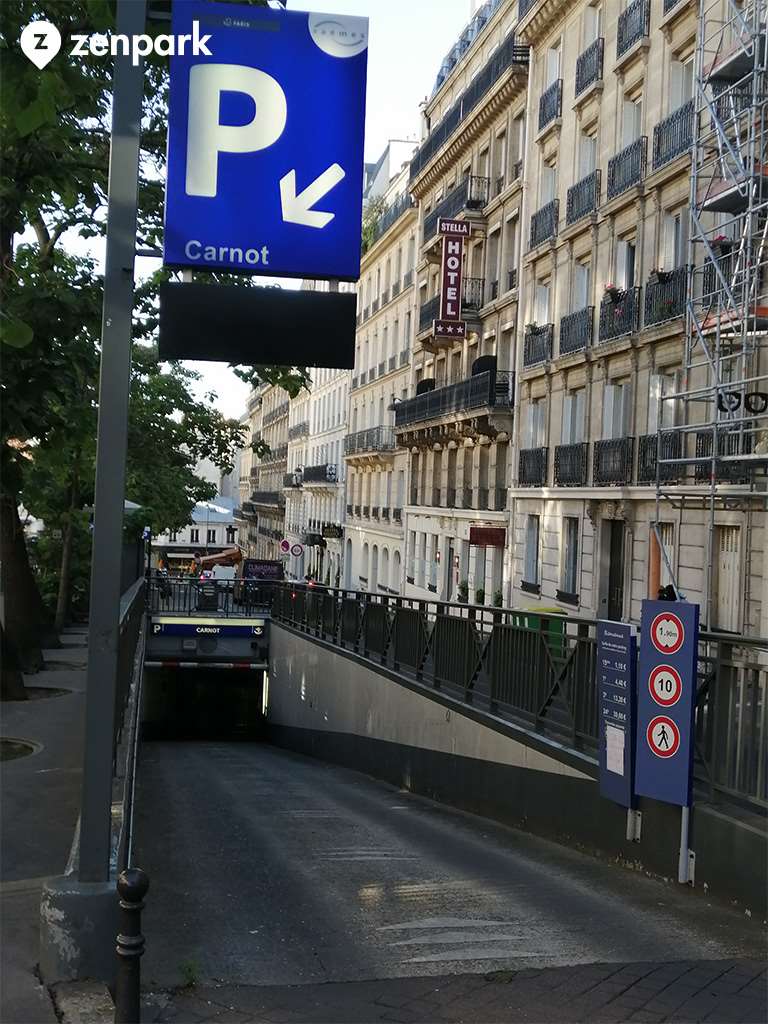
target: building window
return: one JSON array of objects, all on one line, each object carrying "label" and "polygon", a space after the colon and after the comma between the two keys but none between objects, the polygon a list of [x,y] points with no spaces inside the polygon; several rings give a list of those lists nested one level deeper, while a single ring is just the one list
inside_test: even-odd
[{"label": "building window", "polygon": [[602,8],[600,3],[588,5],[584,12],[584,20],[583,25],[584,35],[583,50],[600,38],[602,30]]},{"label": "building window", "polygon": [[526,408],[526,417],[524,427],[524,447],[529,448],[541,447],[545,444],[546,428],[546,403],[544,398],[537,398],[528,402]]},{"label": "building window", "polygon": [[524,581],[537,586],[539,582],[539,550],[540,516],[531,514],[526,517],[525,552]]},{"label": "building window", "polygon": [[597,139],[595,134],[588,134],[583,132],[580,136],[579,147],[579,162],[580,178],[584,178],[591,174],[596,169],[597,163]]},{"label": "building window", "polygon": [[231,526],[226,528],[226,533],[227,543],[235,543],[236,539],[236,528]]},{"label": "building window", "polygon": [[603,440],[624,438],[629,435],[630,399],[630,385],[627,381],[620,383],[606,383],[603,398]]},{"label": "building window", "polygon": [[633,98],[627,97],[624,99],[622,122],[623,144],[624,147],[628,146],[641,137],[642,133],[643,109],[642,96],[638,96]]},{"label": "building window", "polygon": [[216,533],[215,529],[207,529],[207,536],[206,543],[211,544],[216,543]]},{"label": "building window", "polygon": [[664,214],[659,258],[659,268],[670,271],[686,264],[688,252],[688,209]]},{"label": "building window", "polygon": [[563,557],[562,590],[569,595],[578,595],[577,577],[578,555],[579,521],[577,517],[563,517],[564,552]]},{"label": "building window", "polygon": [[635,285],[636,263],[636,243],[634,239],[620,239],[617,244],[616,257],[616,269],[615,284],[622,289],[630,289]]},{"label": "building window", "polygon": [[178,536],[177,531],[171,531],[169,535],[169,542],[173,543],[177,542],[177,538]]},{"label": "building window", "polygon": [[583,262],[574,264],[574,281],[572,311],[575,312],[585,309],[590,304],[591,294],[591,267],[589,262]]},{"label": "building window", "polygon": [[550,307],[551,287],[549,281],[540,281],[536,283],[535,302],[535,321],[540,325],[546,324],[550,322]]},{"label": "building window", "polygon": [[676,372],[663,370],[650,375],[649,384],[648,427],[648,433],[654,433],[659,425],[662,428],[670,428],[675,425],[678,400],[662,400],[665,396],[674,394],[676,390]]},{"label": "building window", "polygon": [[562,428],[562,444],[575,444],[583,442],[584,438],[585,400],[585,389],[581,388],[566,393],[564,400]]},{"label": "building window", "polygon": [[190,530],[190,543],[199,543],[199,530],[195,528]]},{"label": "building window", "polygon": [[540,206],[544,206],[553,200],[556,196],[556,188],[557,166],[555,161],[550,162],[542,162],[541,171],[540,194]]},{"label": "building window", "polygon": [[684,60],[672,60],[670,67],[669,102],[669,111],[672,112],[678,109],[694,97],[694,63],[693,54]]}]

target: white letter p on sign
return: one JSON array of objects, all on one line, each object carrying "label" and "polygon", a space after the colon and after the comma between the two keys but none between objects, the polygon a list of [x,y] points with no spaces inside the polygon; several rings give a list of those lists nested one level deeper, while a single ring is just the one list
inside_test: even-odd
[{"label": "white letter p on sign", "polygon": [[[190,71],[186,180],[186,194],[195,196],[216,197],[217,191],[218,153],[246,153],[259,151],[272,145],[282,135],[287,117],[286,95],[280,85],[273,77],[257,69],[240,65],[207,63],[194,66]],[[239,126],[221,125],[220,120],[220,101],[222,92],[237,92],[251,96],[256,107],[253,119],[247,124]]]}]

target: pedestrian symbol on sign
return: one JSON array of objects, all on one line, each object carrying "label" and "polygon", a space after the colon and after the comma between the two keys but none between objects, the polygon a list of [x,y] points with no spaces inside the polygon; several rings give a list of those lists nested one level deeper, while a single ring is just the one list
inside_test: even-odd
[{"label": "pedestrian symbol on sign", "polygon": [[678,750],[680,743],[680,735],[678,727],[671,718],[664,716],[657,716],[650,721],[646,734],[648,745],[652,753],[658,757],[665,758],[672,757]]}]

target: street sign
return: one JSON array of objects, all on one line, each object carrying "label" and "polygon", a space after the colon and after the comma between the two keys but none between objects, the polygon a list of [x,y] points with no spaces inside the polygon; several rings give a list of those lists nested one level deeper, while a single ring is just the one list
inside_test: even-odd
[{"label": "street sign", "polygon": [[302,556],[304,552],[304,549],[302,545],[298,543],[294,543],[290,548],[291,555],[297,558]]},{"label": "street sign", "polygon": [[637,744],[635,778],[635,790],[638,794],[685,807],[690,806],[693,751],[693,721],[695,708],[699,607],[685,602],[647,601],[642,606],[640,656],[638,674]]},{"label": "street sign", "polygon": [[636,707],[636,639],[631,625],[619,622],[599,620],[597,624],[597,680],[600,705],[599,782],[601,795],[627,807],[633,806],[634,759],[635,749],[634,722]]},{"label": "street sign", "polygon": [[368,23],[366,18],[187,1],[173,4],[173,34],[191,34],[194,21],[208,35],[210,55],[186,53],[171,58],[164,254],[165,264],[212,270],[221,268],[249,274],[354,280],[359,276]]},{"label": "street sign", "polygon": [[286,554],[290,552],[291,548],[291,544],[289,540],[285,539],[280,541],[280,549],[282,553]]}]

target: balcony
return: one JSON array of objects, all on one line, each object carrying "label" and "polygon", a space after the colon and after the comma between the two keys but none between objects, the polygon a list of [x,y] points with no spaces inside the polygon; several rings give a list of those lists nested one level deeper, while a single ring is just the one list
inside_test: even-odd
[{"label": "balcony", "polygon": [[[472,314],[481,308],[484,302],[485,283],[484,278],[464,277],[462,287],[462,316],[466,319],[473,319]],[[420,306],[418,333],[431,329],[433,321],[439,318],[440,306],[440,295],[436,295]]]},{"label": "balcony", "polygon": [[382,507],[381,512],[381,517],[382,521],[388,522],[390,519],[390,509],[387,507]]},{"label": "balcony", "polygon": [[363,505],[361,510],[362,514],[362,518],[370,518],[370,506],[366,505]]},{"label": "balcony", "polygon": [[530,324],[525,327],[523,362],[524,367],[532,366],[550,360],[552,356],[552,349],[554,325],[550,324],[540,325]]},{"label": "balcony", "polygon": [[379,506],[371,506],[371,518],[377,520],[379,519],[379,514],[380,510]]},{"label": "balcony", "polygon": [[305,485],[330,485],[335,486],[338,481],[337,465],[325,463],[307,467],[303,470],[303,481]]},{"label": "balcony", "polygon": [[539,100],[538,121],[538,126],[540,132],[548,125],[562,116],[562,79],[558,79],[549,86],[541,95]]},{"label": "balcony", "polygon": [[643,39],[648,37],[650,28],[650,0],[633,0],[619,15],[617,37],[617,59],[624,55],[632,46]]},{"label": "balcony", "polygon": [[593,464],[593,482],[594,486],[603,485],[622,485],[630,483],[632,479],[634,437],[625,437],[624,438],[596,441],[594,445]]},{"label": "balcony", "polygon": [[303,421],[289,427],[288,434],[288,439],[290,441],[309,436],[309,421]]},{"label": "balcony", "polygon": [[413,269],[409,269],[403,276],[403,288],[404,290],[409,287],[413,284],[414,273]]},{"label": "balcony", "polygon": [[284,507],[285,503],[285,499],[281,492],[273,491],[254,491],[251,496],[250,500],[253,505],[257,505],[273,507]]},{"label": "balcony", "polygon": [[601,179],[601,170],[597,169],[568,189],[567,194],[566,225],[570,225],[597,211],[600,199]]},{"label": "balcony", "polygon": [[586,442],[555,446],[554,465],[554,481],[556,486],[584,486],[587,481],[587,475],[589,444]]},{"label": "balcony", "polygon": [[300,488],[302,484],[302,477],[300,472],[292,472],[284,474],[283,479],[283,488]]},{"label": "balcony", "polygon": [[378,312],[380,305],[380,298],[378,297],[372,301],[371,306],[371,315],[372,315]]},{"label": "balcony", "polygon": [[519,455],[519,486],[544,486],[547,478],[548,447],[538,447],[537,448],[521,449]]},{"label": "balcony", "polygon": [[531,218],[529,248],[533,249],[544,242],[553,240],[557,235],[559,216],[559,200],[554,199],[534,213]]},{"label": "balcony", "polygon": [[599,341],[603,342],[636,332],[639,326],[640,294],[640,287],[635,287],[623,291],[617,290],[612,294],[605,297],[601,303],[599,325]]},{"label": "balcony", "polygon": [[402,508],[392,508],[392,518],[394,522],[398,523],[402,523]]},{"label": "balcony", "polygon": [[658,169],[671,161],[678,156],[690,151],[693,144],[694,122],[695,115],[694,100],[693,98],[660,122],[654,127],[652,165],[654,170]]},{"label": "balcony", "polygon": [[265,427],[269,425],[284,416],[288,415],[289,409],[289,402],[284,402],[268,412],[263,416],[262,425]]},{"label": "balcony", "polygon": [[361,505],[355,505],[354,508],[354,515],[355,517],[360,518],[362,514],[362,509]]},{"label": "balcony", "polygon": [[647,159],[647,136],[642,136],[631,143],[608,162],[608,172],[607,197],[610,200],[623,193],[633,186],[640,184],[645,176]]},{"label": "balcony", "polygon": [[393,354],[393,355],[389,356],[387,363],[387,372],[391,372],[396,369],[397,361],[397,356]]},{"label": "balcony", "polygon": [[373,228],[371,244],[375,243],[381,236],[409,210],[415,207],[415,203],[411,196],[406,192],[401,195],[391,204],[383,209]]},{"label": "balcony", "polygon": [[394,428],[390,426],[379,426],[356,432],[345,437],[344,445],[345,455],[349,456],[369,453],[388,452],[395,450]]},{"label": "balcony", "polygon": [[353,505],[351,504],[347,504],[346,507],[346,513],[348,517],[351,517],[353,513]]},{"label": "balcony", "polygon": [[424,218],[423,233],[423,243],[431,240],[437,232],[438,218],[452,219],[465,210],[477,210],[486,205],[489,199],[490,178],[473,175],[469,175],[450,191],[446,197]]},{"label": "balcony", "polygon": [[408,351],[409,350],[405,349],[400,352],[399,359],[399,366],[401,367],[406,365],[408,361]]},{"label": "balcony", "polygon": [[646,327],[668,321],[685,313],[688,271],[686,265],[669,272],[659,272],[645,285],[644,316],[644,323]]},{"label": "balcony", "polygon": [[494,52],[469,85],[430,133],[412,158],[410,166],[410,179],[412,183],[429,164],[454,133],[491,89],[496,81],[510,68],[515,67],[519,70],[527,70],[529,62],[529,50],[527,46],[516,44],[514,35],[510,35]]},{"label": "balcony", "polygon": [[398,403],[395,409],[395,427],[401,429],[410,425],[459,413],[470,412],[474,410],[497,409],[505,413],[511,409],[514,395],[514,374],[509,371],[498,371],[488,370],[461,381],[416,396]]},{"label": "balcony", "polygon": [[577,59],[575,77],[575,97],[579,96],[591,85],[603,79],[604,38],[598,38],[584,50]]},{"label": "balcony", "polygon": [[590,306],[562,317],[560,323],[559,352],[560,356],[584,350],[591,345],[593,338],[594,316],[594,306]]},{"label": "balcony", "polygon": [[[745,432],[753,430],[753,424],[745,420],[741,425],[743,430],[736,424],[729,426],[719,423],[717,433],[717,459],[714,470],[717,480],[733,483],[749,483],[751,470],[738,460],[739,455],[751,455],[754,450],[755,434]],[[696,481],[710,481],[712,474],[713,433],[712,429],[695,433],[695,456],[706,460],[694,465],[694,477]],[[726,458],[730,461],[720,461]]]},{"label": "balcony", "polygon": [[509,291],[517,288],[518,284],[518,272],[517,268],[513,268],[507,271],[507,291]]},{"label": "balcony", "polygon": [[[641,435],[638,440],[638,456],[637,483],[655,483],[657,476],[657,464],[658,434]],[[661,459],[680,459],[682,452],[682,435],[677,431],[661,432]],[[659,467],[659,480],[667,482],[677,480],[680,474],[680,466],[662,463]]]},{"label": "balcony", "polygon": [[390,292],[389,288],[385,288],[382,292],[381,297],[381,307],[385,306],[389,302]]},{"label": "balcony", "polygon": [[677,5],[681,3],[681,0],[663,0],[663,12],[664,16],[670,13]]}]

